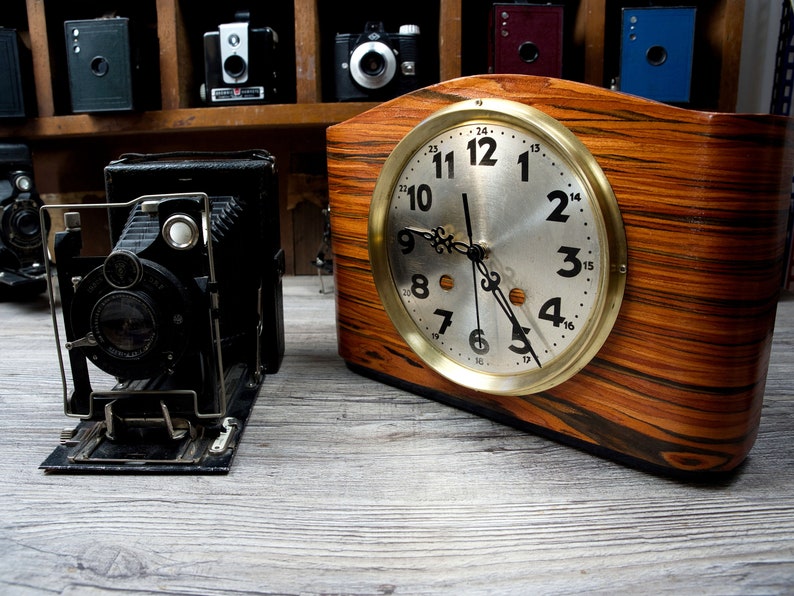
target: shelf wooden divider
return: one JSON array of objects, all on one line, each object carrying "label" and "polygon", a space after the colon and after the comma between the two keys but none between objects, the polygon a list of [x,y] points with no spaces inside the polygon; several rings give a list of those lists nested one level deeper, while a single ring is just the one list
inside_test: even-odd
[{"label": "shelf wooden divider", "polygon": [[441,0],[439,16],[439,70],[440,80],[447,80],[461,76],[462,70],[461,48],[462,36],[462,4],[460,0]]},{"label": "shelf wooden divider", "polygon": [[28,25],[30,33],[31,47],[33,58],[33,70],[38,111],[39,117],[49,117],[55,115],[52,84],[52,76],[44,0],[27,0]]},{"label": "shelf wooden divider", "polygon": [[320,43],[320,28],[316,0],[294,0],[295,46],[296,68],[296,97],[298,103],[316,103],[321,101],[321,78],[319,53]]}]

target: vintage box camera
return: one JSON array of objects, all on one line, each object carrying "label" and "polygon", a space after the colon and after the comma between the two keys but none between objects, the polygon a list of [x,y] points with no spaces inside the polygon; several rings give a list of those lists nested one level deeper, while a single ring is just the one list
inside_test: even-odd
[{"label": "vintage box camera", "polygon": [[386,33],[382,22],[368,22],[362,33],[350,34],[337,34],[335,38],[335,74],[336,96],[339,101],[382,100],[398,96],[421,87],[417,72],[419,58],[418,53],[418,37],[420,33],[418,26],[409,24],[400,26],[398,33]]},{"label": "vintage box camera", "polygon": [[517,1],[513,3],[494,3],[492,7],[490,28],[489,71],[493,73],[523,74],[561,78],[563,72],[564,6],[547,4],[540,5]]},{"label": "vintage box camera", "polygon": [[662,102],[681,103],[689,102],[693,66],[696,7],[649,7],[645,8],[624,8],[622,13],[619,90]]},{"label": "vintage box camera", "polygon": [[[227,472],[263,377],[278,371],[284,351],[282,284],[284,257],[280,245],[276,171],[274,159],[263,150],[230,154],[170,154],[124,156],[104,169],[108,204],[79,205],[80,209],[107,209],[109,216],[111,250],[105,255],[82,254],[82,234],[94,232],[82,229],[74,206],[46,206],[66,211],[66,231],[56,234],[55,253],[66,349],[71,370],[71,388],[63,371],[66,414],[84,419],[41,466],[48,470]],[[95,388],[92,376],[101,372],[115,378],[115,385],[106,391]],[[61,355],[61,335],[56,324],[55,337]]]},{"label": "vintage box camera", "polygon": [[71,107],[74,113],[116,111],[129,111],[154,108],[158,104],[159,82],[159,62],[156,49],[157,41],[144,27],[125,17],[65,21],[64,26]]},{"label": "vintage box camera", "polygon": [[21,41],[16,29],[0,27],[0,118],[21,118],[35,114],[34,90],[32,72],[32,56],[30,51]]},{"label": "vintage box camera", "polygon": [[43,204],[34,185],[33,168],[29,148],[22,144],[0,144],[0,299],[15,298],[26,298],[43,292],[46,288],[46,239],[49,228],[49,217],[40,218],[39,209]]},{"label": "vintage box camera", "polygon": [[278,96],[277,81],[277,64],[278,34],[269,27],[253,27],[250,22],[250,13],[238,11],[235,15],[235,22],[221,24],[218,30],[204,33],[205,84],[201,88],[202,99],[209,104],[272,103],[276,101]]}]

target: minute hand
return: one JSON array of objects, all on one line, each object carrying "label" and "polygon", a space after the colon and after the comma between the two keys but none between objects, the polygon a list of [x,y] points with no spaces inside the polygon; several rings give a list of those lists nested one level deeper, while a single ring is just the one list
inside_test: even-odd
[{"label": "minute hand", "polygon": [[525,330],[521,325],[514,313],[507,298],[500,287],[501,277],[499,273],[489,270],[482,258],[472,258],[476,251],[471,251],[469,254],[483,278],[481,284],[484,290],[492,293],[495,299],[505,314],[512,325],[513,331],[513,340],[520,342],[522,346],[510,345],[509,349],[518,354],[530,354],[540,369],[542,367],[537,355],[532,347]]}]

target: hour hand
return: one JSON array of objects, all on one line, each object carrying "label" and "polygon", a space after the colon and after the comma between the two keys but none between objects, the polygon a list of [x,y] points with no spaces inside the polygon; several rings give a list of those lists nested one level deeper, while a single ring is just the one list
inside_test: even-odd
[{"label": "hour hand", "polygon": [[413,251],[415,244],[415,238],[419,237],[427,240],[437,253],[442,254],[446,252],[450,254],[453,250],[462,254],[467,254],[470,248],[467,243],[454,240],[453,234],[447,234],[445,230],[441,225],[431,230],[412,227],[404,227],[398,232],[397,239],[403,254],[407,254]]}]

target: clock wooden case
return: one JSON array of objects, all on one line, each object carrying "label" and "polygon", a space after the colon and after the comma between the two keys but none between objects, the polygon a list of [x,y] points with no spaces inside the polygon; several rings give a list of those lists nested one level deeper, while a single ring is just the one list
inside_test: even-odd
[{"label": "clock wooden case", "polygon": [[626,462],[659,471],[697,473],[731,471],[745,459],[757,435],[780,284],[794,150],[791,120],[778,116],[695,112],[575,82],[518,75],[485,75],[456,79],[397,98],[327,130],[327,150],[340,354],[352,370],[423,395]]}]

